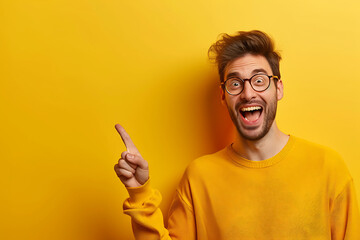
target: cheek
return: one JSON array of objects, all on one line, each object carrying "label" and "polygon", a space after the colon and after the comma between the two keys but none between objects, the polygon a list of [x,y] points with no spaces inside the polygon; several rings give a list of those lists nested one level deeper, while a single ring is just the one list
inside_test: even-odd
[{"label": "cheek", "polygon": [[234,110],[236,105],[237,101],[236,97],[232,97],[228,95],[227,96],[226,94],[225,99],[224,101],[228,109]]},{"label": "cheek", "polygon": [[275,88],[268,89],[271,91],[265,91],[263,96],[263,100],[267,102],[266,103],[270,104],[278,101],[279,99],[279,97],[278,92],[276,88]]},{"label": "cheek", "polygon": [[224,102],[225,102],[227,106],[231,105],[232,99],[228,94],[223,95],[226,96],[224,98]]}]

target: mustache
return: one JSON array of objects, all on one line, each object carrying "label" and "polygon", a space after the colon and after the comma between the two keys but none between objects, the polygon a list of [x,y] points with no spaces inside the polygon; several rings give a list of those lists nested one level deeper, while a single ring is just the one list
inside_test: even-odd
[{"label": "mustache", "polygon": [[242,101],[238,102],[235,106],[235,109],[239,109],[244,105],[252,105],[254,104],[262,106],[264,109],[265,103],[263,101],[259,100],[253,100],[249,101]]}]

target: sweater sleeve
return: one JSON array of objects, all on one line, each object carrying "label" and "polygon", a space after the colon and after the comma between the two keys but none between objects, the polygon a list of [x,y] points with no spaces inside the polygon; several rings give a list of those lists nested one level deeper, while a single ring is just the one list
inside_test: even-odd
[{"label": "sweater sleeve", "polygon": [[351,179],[346,185],[342,192],[338,196],[334,202],[333,208],[331,210],[331,235],[333,240],[347,240],[360,239],[360,217],[353,180]]},{"label": "sweater sleeve", "polygon": [[191,240],[196,238],[189,238],[187,237],[194,234],[195,229],[194,216],[192,210],[181,198],[178,192],[177,192],[170,209],[170,215],[168,230],[164,226],[164,222],[162,213],[159,207],[162,198],[159,191],[152,189],[148,180],[143,186],[135,188],[127,188],[130,197],[124,201],[123,207],[124,213],[130,216],[132,221],[133,232],[136,240],[178,240],[182,239]]}]

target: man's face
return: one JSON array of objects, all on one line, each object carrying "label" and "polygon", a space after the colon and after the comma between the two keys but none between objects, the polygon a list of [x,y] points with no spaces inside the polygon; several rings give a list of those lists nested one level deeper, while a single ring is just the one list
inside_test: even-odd
[{"label": "man's face", "polygon": [[[265,136],[273,126],[277,107],[277,101],[281,99],[283,95],[283,87],[281,79],[275,84],[274,80],[271,80],[269,88],[262,92],[255,92],[248,81],[245,82],[244,88],[239,95],[230,95],[224,90],[222,94],[222,98],[226,104],[231,118],[239,133],[244,139],[251,140],[259,140]],[[230,62],[225,69],[224,79],[227,80],[229,75],[236,76],[242,79],[250,79],[254,74],[261,73],[268,75],[273,75],[270,65],[264,56],[248,54]]]}]

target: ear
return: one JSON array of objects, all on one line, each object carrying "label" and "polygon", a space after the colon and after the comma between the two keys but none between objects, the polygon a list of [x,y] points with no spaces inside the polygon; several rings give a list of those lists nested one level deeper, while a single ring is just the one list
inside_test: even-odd
[{"label": "ear", "polygon": [[282,99],[283,97],[283,83],[281,79],[279,79],[276,84],[277,98],[278,101]]},{"label": "ear", "polygon": [[221,101],[222,105],[225,105],[226,107],[225,95],[225,91],[220,85],[219,89],[220,91]]}]

